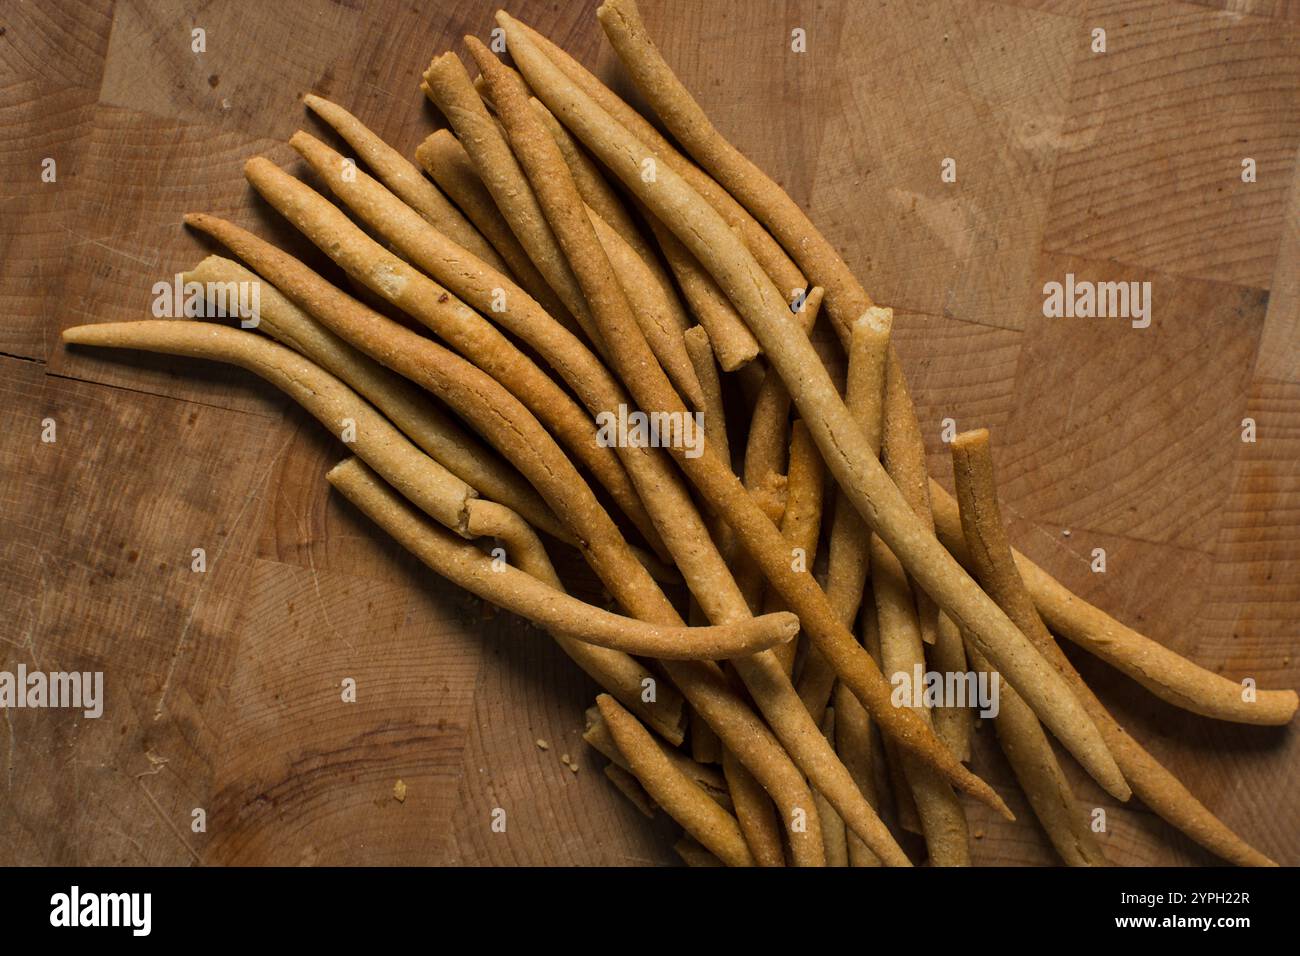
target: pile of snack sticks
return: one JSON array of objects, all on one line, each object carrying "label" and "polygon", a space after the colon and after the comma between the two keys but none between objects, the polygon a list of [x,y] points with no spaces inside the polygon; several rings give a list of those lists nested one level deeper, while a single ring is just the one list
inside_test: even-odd
[{"label": "pile of snack sticks", "polygon": [[[453,52],[434,58],[421,87],[449,122],[406,159],[339,105],[310,94],[305,103],[347,143],[348,157],[303,131],[289,140],[329,196],[258,156],[244,166],[253,188],[351,278],[354,295],[245,229],[203,213],[185,218],[243,262],[210,255],[185,276],[200,284],[259,283],[257,331],[194,321],[139,321],[68,328],[65,343],[150,350],[236,363],[277,385],[346,442],[351,456],[327,473],[333,487],[436,572],[485,600],[538,623],[603,690],[589,714],[586,740],[609,758],[608,777],[649,814],[658,806],[686,830],[676,849],[690,864],[910,866],[899,832],[920,833],[931,865],[969,864],[971,835],[959,791],[1011,817],[999,794],[968,768],[974,710],[895,696],[893,674],[997,676],[996,736],[1038,822],[1065,864],[1107,864],[1091,811],[1075,797],[1048,734],[1115,800],[1136,798],[1191,839],[1233,864],[1272,862],[1228,828],[1114,720],[1056,644],[1062,636],[1129,675],[1165,701],[1205,716],[1263,725],[1288,723],[1298,706],[1293,690],[1252,692],[1179,656],[1082,600],[1010,546],[1000,517],[987,431],[964,432],[951,443],[956,499],[929,478],[918,420],[891,339],[892,310],[879,307],[796,203],[717,131],[653,45],[632,0],[605,0],[598,20],[637,88],[672,140],[548,39],[502,11],[496,16],[513,68],[472,36],[464,41],[481,75],[476,83]],[[569,596],[547,550],[576,547],[622,613]],[[833,377],[808,338],[820,319],[847,353],[846,374]],[[660,426],[656,442],[634,427],[603,438],[600,423],[631,411]],[[679,439],[702,421],[703,445]]]}]

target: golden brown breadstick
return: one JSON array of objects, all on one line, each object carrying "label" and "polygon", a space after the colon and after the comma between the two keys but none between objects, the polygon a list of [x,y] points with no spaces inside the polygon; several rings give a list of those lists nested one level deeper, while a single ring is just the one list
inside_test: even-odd
[{"label": "golden brown breadstick", "polygon": [[672,381],[694,408],[701,408],[704,402],[704,394],[683,338],[689,323],[686,316],[639,254],[610,226],[588,207],[588,213],[601,245],[615,270],[618,281],[623,287],[639,326],[651,345],[655,355]]},{"label": "golden brown breadstick", "polygon": [[[584,211],[561,154],[527,103],[526,94],[509,73],[495,69],[496,60],[479,44],[467,37],[467,42],[487,80],[513,145],[598,322],[613,362],[641,406],[685,416],[686,408],[654,358],[631,315],[631,309]],[[842,800],[844,816],[887,860],[905,859],[830,748],[810,722],[775,655],[764,654],[736,662],[736,668],[792,756],[839,809]],[[686,576],[698,601],[712,620],[745,618],[749,611],[715,547],[706,549],[711,565]],[[706,442],[698,458],[677,447],[669,449],[683,466],[704,462],[711,473],[723,472],[737,488],[735,477]]]},{"label": "golden brown breadstick", "polygon": [[[687,776],[721,806],[730,812],[733,808],[732,799],[728,791],[728,785],[721,772],[715,768],[696,762],[677,749],[665,749],[666,756]],[[591,706],[585,712],[586,725],[583,735],[584,742],[626,771],[629,765],[615,743],[597,707]],[[675,745],[681,745],[680,736]]]},{"label": "golden brown breadstick", "polygon": [[[789,457],[789,473],[787,477],[787,500],[781,523],[781,534],[787,545],[787,554],[791,564],[800,564],[808,574],[814,565],[820,533],[825,481],[825,470],[819,453],[810,438],[805,424],[797,419],[792,428]],[[788,677],[795,662],[796,641],[774,651]],[[774,610],[782,606],[778,595],[768,593],[765,610]]]},{"label": "golden brown breadstick", "polygon": [[961,543],[952,542],[958,553],[1062,676],[1099,726],[1135,793],[1150,809],[1200,844],[1226,860],[1239,865],[1276,865],[1224,825],[1112,718],[1057,645],[1039,617],[1014,561],[999,509],[987,432],[980,430],[960,434],[951,447],[960,508]]},{"label": "golden brown breadstick", "polygon": [[[559,147],[581,197],[591,210],[635,252],[660,288],[655,298],[664,298],[672,327],[683,331],[690,326],[691,322],[678,298],[671,278],[656,255],[653,245],[638,227],[621,198],[590,157],[542,103],[531,97],[530,104],[542,120],[548,132]],[[636,308],[636,292],[628,289],[628,294]],[[683,388],[686,395],[690,398],[690,388]],[[666,366],[665,370],[672,376],[672,369]],[[602,236],[602,245],[609,246]],[[614,266],[622,272],[616,260]]]},{"label": "golden brown breadstick", "polygon": [[695,628],[656,625],[616,615],[561,593],[508,564],[500,564],[471,544],[459,541],[424,519],[356,457],[336,465],[326,476],[348,499],[436,573],[478,596],[549,630],[557,630],[583,641],[633,654],[669,660],[718,659],[753,653],[791,638],[797,632],[797,618],[780,613],[733,624]]},{"label": "golden brown breadstick", "polygon": [[[933,521],[928,491],[928,476],[925,445],[900,364],[887,362],[885,407],[892,410],[885,418],[880,458],[887,472],[922,523],[933,533]],[[933,645],[938,638],[938,608],[923,590],[914,586],[919,621],[923,643]],[[964,654],[959,647],[955,653],[963,656],[959,670],[964,670]],[[955,656],[950,648],[949,657]]]},{"label": "golden brown breadstick", "polygon": [[[779,376],[769,367],[766,371],[754,402],[746,444],[743,476],[746,487],[752,489],[759,487],[769,475],[783,471],[786,458],[788,426],[790,410],[790,396]],[[822,294],[816,287],[805,301],[803,310],[795,315],[796,324],[805,336],[811,334],[819,310]]]},{"label": "golden brown breadstick", "polygon": [[[880,739],[883,766],[878,776],[877,796],[888,794],[892,799],[898,826],[909,832],[921,834],[922,830],[918,812],[902,768],[901,751],[890,737],[881,734]],[[877,663],[881,663],[880,632],[875,606],[874,594],[865,595],[860,615],[863,646]],[[866,588],[874,590],[869,580]]]},{"label": "golden brown breadstick", "polygon": [[444,114],[475,166],[481,180],[534,264],[582,329],[597,352],[604,355],[604,348],[592,320],[589,308],[521,170],[499,128],[484,106],[460,60],[454,53],[449,52],[434,58],[424,75],[425,92]]},{"label": "golden brown breadstick", "polygon": [[641,724],[609,695],[602,694],[597,697],[597,704],[617,744],[630,764],[631,771],[654,800],[698,841],[730,866],[754,866],[755,862],[748,848],[735,818],[722,809],[672,763]]},{"label": "golden brown breadstick", "polygon": [[506,262],[512,275],[546,311],[570,331],[581,335],[581,329],[533,263],[479,178],[472,161],[450,131],[443,128],[431,134],[416,149],[416,160],[438,185],[460,208]]},{"label": "golden brown breadstick", "polygon": [[726,190],[683,155],[644,118],[563,50],[522,22],[516,21],[542,54],[546,56],[579,88],[651,148],[656,159],[670,167],[708,201],[739,235],[771,279],[790,301],[808,285],[798,268],[782,248]]},{"label": "golden brown breadstick", "polygon": [[703,402],[696,407],[705,414],[705,427],[706,441],[713,442],[718,457],[725,462],[731,462],[730,442],[727,430],[721,383],[707,331],[702,326],[696,325],[685,331],[684,338],[687,351],[703,393]]},{"label": "golden brown breadstick", "polygon": [[[548,509],[534,490],[507,464],[437,409],[417,388],[348,345],[280,294],[270,282],[261,282],[261,323],[258,327],[336,376],[374,405],[427,454],[480,493],[515,510],[537,528],[561,540],[572,542],[572,536]],[[213,217],[187,214],[185,222],[220,240],[242,258],[256,255],[255,247],[263,241],[233,225]],[[205,283],[258,282],[257,276],[237,263],[218,256],[209,256],[185,276],[186,281]]]},{"label": "golden brown breadstick", "polygon": [[[880,760],[874,730],[869,716],[855,696],[842,685],[836,685],[833,693],[835,718],[834,727],[836,748],[866,799],[874,806],[879,806],[874,777],[875,763]],[[847,846],[849,865],[855,867],[877,867],[881,865],[879,857],[851,830],[847,834]]]},{"label": "golden brown breadstick", "polygon": [[770,798],[756,779],[725,747],[722,751],[722,768],[741,830],[758,866],[767,867],[784,867],[785,861],[781,838],[781,828],[776,819],[775,808]]},{"label": "golden brown breadstick", "polygon": [[384,184],[427,221],[449,238],[498,270],[505,271],[507,267],[504,261],[475,227],[414,165],[341,106],[314,94],[306,94],[304,103],[334,129],[356,152],[360,158]]},{"label": "golden brown breadstick", "polygon": [[473,536],[467,527],[467,503],[478,493],[410,443],[394,426],[341,381],[297,353],[258,335],[225,326],[168,320],[149,320],[70,327],[61,336],[66,344],[135,349],[221,361],[240,366],[269,381],[290,396],[430,516],[463,537]]},{"label": "golden brown breadstick", "polygon": [[[1132,677],[1161,699],[1187,710],[1216,719],[1259,725],[1282,725],[1290,722],[1296,712],[1298,699],[1295,690],[1257,690],[1253,701],[1243,694],[1243,685],[1207,670],[1127,626],[1073,593],[1025,555],[1012,549],[1016,567],[1040,615],[1052,630]],[[956,500],[932,480],[931,491],[936,523],[941,540],[951,549],[961,540],[961,523]]]},{"label": "golden brown breadstick", "polygon": [[[861,426],[872,450],[878,452],[881,445],[886,361],[892,326],[892,310],[875,308],[866,311],[855,324],[849,350],[845,395],[846,406]],[[837,493],[837,501],[830,534],[826,591],[828,600],[845,628],[851,628],[858,613],[868,572],[870,532],[850,501],[841,493]],[[810,646],[798,684],[800,696],[816,720],[829,701],[836,674],[819,650]]]},{"label": "golden brown breadstick", "polygon": [[651,214],[642,209],[666,261],[699,323],[708,331],[718,362],[724,371],[733,372],[748,366],[760,353],[759,345],[745,326],[742,319],[713,279],[678,239]]},{"label": "golden brown breadstick", "polygon": [[[961,631],[946,614],[939,612],[934,620],[937,626],[934,643],[924,649],[932,670],[945,674],[969,673],[967,653]],[[936,733],[955,755],[965,762],[970,760],[970,744],[974,729],[975,711],[970,707],[950,703],[930,710]]]},{"label": "golden brown breadstick", "polygon": [[[576,136],[683,241],[712,274],[742,314],[782,378],[832,472],[873,531],[881,536],[920,584],[970,634],[973,642],[1013,682],[1057,737],[1110,793],[1126,799],[1129,789],[1092,722],[1036,650],[925,528],[869,449],[861,430],[850,416],[815,350],[806,339],[788,334],[788,309],[776,288],[718,214],[681,177],[662,164],[652,185],[641,180],[640,161],[649,151],[555,68],[507,14],[497,13],[516,63],[537,95]],[[815,583],[772,559],[779,551],[768,532],[771,523],[728,492],[730,473],[723,475],[708,453],[682,466],[727,521],[802,622],[805,629],[886,732],[904,746],[918,748],[957,785],[970,789],[1001,809],[1000,798],[962,766],[916,714],[889,706],[886,684],[869,658],[838,621]]]},{"label": "golden brown breadstick", "polygon": [[584,202],[628,243],[645,261],[647,266],[655,270],[657,278],[662,282],[667,278],[660,267],[652,246],[638,227],[618,193],[601,172],[594,161],[539,100],[531,97],[530,104],[540,117],[561,152]]},{"label": "golden brown breadstick", "polygon": [[[878,619],[882,670],[894,681],[901,675],[911,683],[915,673],[925,671],[923,645],[917,620],[915,602],[901,564],[880,538],[873,534],[870,551],[872,586]],[[902,766],[918,812],[931,863],[936,866],[970,866],[968,826],[960,802],[947,781],[906,752],[902,757]],[[928,709],[922,704],[909,704],[917,713],[928,716]],[[915,695],[921,688],[912,688]]]},{"label": "golden brown breadstick", "polygon": [[[652,545],[656,543],[656,533],[631,482],[612,449],[601,447],[596,440],[595,426],[573,399],[487,320],[408,263],[384,249],[318,193],[261,157],[250,159],[245,166],[246,177],[277,210],[356,279],[437,333],[461,353],[509,388],[583,462]],[[358,182],[364,174],[355,171]]]},{"label": "golden brown breadstick", "polygon": [[[814,790],[814,798],[818,800],[824,842],[826,846],[827,867],[848,867],[849,862],[847,836],[844,823],[823,795]],[[830,742],[834,740],[835,715],[833,709],[827,709],[821,720],[822,735]]]}]

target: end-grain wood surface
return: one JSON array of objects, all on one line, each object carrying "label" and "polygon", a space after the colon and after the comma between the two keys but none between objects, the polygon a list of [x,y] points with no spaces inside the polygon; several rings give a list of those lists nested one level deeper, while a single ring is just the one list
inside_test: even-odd
[{"label": "end-grain wood surface", "polygon": [[[103,670],[108,702],[98,721],[64,709],[0,713],[0,864],[633,864],[674,862],[671,823],[646,821],[607,781],[578,736],[595,687],[540,633],[482,607],[424,570],[328,488],[322,475],[343,449],[278,392],[240,371],[193,361],[61,347],[58,332],[72,324],[148,317],[153,284],[191,266],[211,248],[180,225],[188,210],[222,214],[303,252],[305,244],[245,186],[241,162],[256,153],[297,168],[285,139],[297,128],[321,129],[300,104],[308,90],[338,100],[406,153],[441,122],[417,88],[431,55],[491,31],[495,4],[301,0],[4,0],[0,23],[0,669]],[[1300,7],[1288,0],[1023,2],[980,0],[642,0],[643,14],[666,56],[723,131],[806,206],[880,302],[890,305],[937,476],[951,484],[940,422],[991,428],[1015,543],[1082,595],[1212,670],[1277,688],[1300,684]],[[1292,729],[1230,726],[1179,712],[1099,662],[1071,653],[1115,713],[1228,824],[1280,862],[1300,865],[1300,736]],[[1069,764],[1081,803],[1109,808],[1105,850],[1119,863],[1211,863],[1211,858],[1139,805],[1116,806]],[[975,765],[1009,800],[1023,822],[1010,826],[969,803],[977,863],[1050,863],[1053,859],[984,726]],[[1072,272],[1080,279],[1150,281],[1154,322],[1139,330],[1122,320],[1043,318],[1042,285]],[[628,92],[589,3],[520,1],[508,6]],[[357,681],[357,703],[339,701],[344,678]],[[806,30],[807,53],[791,52],[792,29]],[[1093,548],[1106,549],[1106,573],[1091,573]],[[191,571],[192,549],[206,549],[207,572]],[[508,811],[505,834],[489,827],[495,807]],[[206,52],[192,52],[192,29],[205,30]],[[1257,422],[1257,441],[1242,442],[1244,418]],[[42,442],[43,420],[55,420],[57,442]],[[958,180],[941,182],[941,163],[951,158]],[[1106,30],[1106,52],[1093,52],[1094,29]]]}]

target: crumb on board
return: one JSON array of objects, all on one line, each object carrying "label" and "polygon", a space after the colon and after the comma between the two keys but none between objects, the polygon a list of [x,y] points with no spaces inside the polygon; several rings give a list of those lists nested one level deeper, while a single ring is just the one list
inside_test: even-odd
[{"label": "crumb on board", "polygon": [[393,796],[400,804],[405,802],[407,791],[407,786],[403,780],[398,779],[393,788]]},{"label": "crumb on board", "polygon": [[549,743],[545,739],[539,738],[534,741],[539,750],[545,751],[549,749]]}]

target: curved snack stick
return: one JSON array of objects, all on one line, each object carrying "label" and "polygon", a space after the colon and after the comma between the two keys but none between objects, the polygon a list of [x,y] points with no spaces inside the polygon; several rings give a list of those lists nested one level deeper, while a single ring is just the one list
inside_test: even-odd
[{"label": "curved snack stick", "polygon": [[[580,551],[614,597],[641,620],[679,626],[681,618],[635,556],[582,479],[545,430],[513,396],[488,375],[428,339],[375,312],[331,285],[291,256],[268,246],[255,267],[298,305],[352,345],[440,397],[521,470],[578,538]],[[819,865],[825,862],[810,792],[802,776],[763,723],[729,686],[716,666],[688,661],[666,661],[663,668],[692,705],[773,795],[787,819],[801,812],[809,817],[805,833],[792,835],[792,854],[799,865]]]},{"label": "curved snack stick", "polygon": [[585,642],[643,656],[679,660],[723,658],[749,653],[791,638],[798,631],[794,615],[771,615],[732,625],[692,628],[656,625],[612,614],[561,593],[508,564],[495,567],[493,559],[471,544],[460,542],[425,520],[357,458],[348,458],[332,469],[326,476],[348,499],[436,573],[481,598],[532,621],[547,630],[557,630]]},{"label": "curved snack stick", "polygon": [[[998,701],[999,710],[994,722],[999,744],[1028,799],[1035,815],[1051,843],[1064,863],[1069,866],[1104,866],[1109,865],[1088,822],[1088,816],[1078,804],[1047,737],[1032,711],[1006,682],[1001,682]],[[991,669],[978,651],[971,651],[971,662],[977,672],[988,674]]]},{"label": "curved snack stick", "polygon": [[735,818],[722,809],[669,761],[651,735],[608,694],[597,697],[597,704],[616,742],[631,766],[631,771],[654,800],[696,839],[729,866],[751,866],[756,865]]},{"label": "curved snack stick", "polygon": [[[1054,631],[1130,676],[1158,697],[1185,710],[1217,719],[1257,725],[1283,725],[1289,723],[1296,713],[1298,698],[1294,690],[1258,690],[1255,702],[1243,701],[1241,684],[1207,670],[1127,626],[1073,593],[1025,555],[1012,549],[1016,567],[1040,615]],[[938,532],[943,543],[963,554],[960,519],[956,500],[932,480],[931,493]]]},{"label": "curved snack stick", "polygon": [[[495,59],[476,40],[466,39],[488,81],[513,145],[591,306],[610,351],[611,359],[641,406],[683,416],[687,411],[639,332],[624,294],[585,214],[560,152],[528,106],[525,95],[510,74],[494,69]],[[798,764],[842,811],[846,821],[887,858],[906,861],[883,825],[853,785],[850,777],[803,710],[776,656],[762,653],[734,664],[765,715]],[[715,547],[706,553],[711,565],[685,575],[701,605],[713,620],[731,620],[748,616],[748,608]],[[709,472],[725,474],[738,489],[735,477],[718,459],[715,450],[706,443],[699,458],[680,448],[670,449],[681,464],[707,463]],[[758,511],[742,490],[741,494],[752,510]]]},{"label": "curved snack stick", "polygon": [[[934,643],[925,649],[930,669],[945,674],[969,673],[967,653],[961,631],[946,614],[938,611],[934,622],[937,626]],[[970,743],[974,728],[974,709],[968,705],[951,704],[932,709],[931,714],[936,734],[962,762],[970,761]],[[916,593],[918,606],[921,595]]]},{"label": "curved snack stick", "polygon": [[[882,442],[883,413],[887,356],[892,326],[892,309],[868,309],[855,323],[848,355],[845,395],[846,406],[862,428],[870,448],[878,453]],[[837,491],[835,512],[830,533],[826,591],[828,600],[843,625],[850,630],[860,608],[869,565],[870,531],[845,495]],[[800,696],[815,719],[819,719],[829,700],[835,681],[835,673],[822,653],[810,646],[798,684]],[[839,706],[839,713],[846,714],[845,707]]]},{"label": "curved snack stick", "polygon": [[[560,540],[572,543],[573,537],[513,469],[447,417],[407,381],[379,365],[331,333],[286,298],[273,285],[232,260],[210,255],[184,278],[201,283],[260,282],[261,329],[342,380],[383,413],[419,447],[472,488],[519,513],[533,525]],[[186,222],[219,240],[240,256],[262,241],[233,225],[209,216],[186,215]]]},{"label": "curved snack stick", "polygon": [[666,284],[668,278],[660,266],[651,244],[642,233],[615,189],[604,176],[593,160],[546,107],[537,98],[530,98],[530,104],[542,120],[548,132],[559,147],[583,201],[642,257],[648,267],[654,270],[659,281]]},{"label": "curved snack stick", "polygon": [[706,440],[713,442],[717,455],[725,462],[732,461],[721,384],[711,344],[707,332],[702,326],[697,325],[688,329],[683,336],[687,351],[703,393],[703,402],[696,407],[704,412]]},{"label": "curved snack stick", "polygon": [[416,160],[466,215],[506,262],[512,275],[547,312],[571,332],[581,335],[581,329],[533,263],[479,178],[472,161],[450,131],[443,128],[431,134],[416,149]]},{"label": "curved snack stick", "polygon": [[444,290],[441,286],[372,240],[324,197],[265,159],[256,156],[245,164],[245,175],[263,197],[352,276],[449,342],[456,350],[504,384],[582,461],[652,544],[657,540],[653,526],[627,475],[612,449],[599,446],[593,424],[572,398],[488,321]]},{"label": "curved snack stick", "polygon": [[684,156],[643,117],[562,49],[521,21],[516,21],[519,27],[545,56],[573,83],[650,147],[655,158],[671,168],[707,200],[738,234],[772,280],[786,295],[792,297],[809,285],[798,268],[782,248],[729,193],[706,173]]},{"label": "curved snack stick", "polygon": [[410,443],[394,426],[342,382],[292,350],[255,334],[219,325],[171,320],[149,320],[70,327],[62,333],[66,344],[134,349],[220,361],[240,366],[270,382],[291,397],[338,438],[351,422],[355,436],[348,444],[360,458],[369,463],[424,512],[463,537],[468,537],[466,506],[478,493]]},{"label": "curved snack stick", "polygon": [[1225,826],[1111,717],[1052,638],[1037,613],[1015,563],[1000,514],[987,431],[981,430],[960,434],[952,445],[954,471],[960,504],[960,521],[964,536],[959,551],[993,596],[1002,603],[1057,670],[1097,723],[1136,794],[1150,809],[1202,846],[1226,860],[1239,865],[1276,865]]},{"label": "curved snack stick", "polygon": [[384,184],[422,217],[446,236],[495,268],[504,271],[507,267],[503,259],[463,214],[403,156],[341,106],[314,94],[306,94],[304,104],[334,129],[356,152],[358,156]]},{"label": "curved snack stick", "polygon": [[[913,564],[923,587],[965,611],[957,616],[978,640],[994,639],[1005,672],[1041,672],[1055,691],[1061,682],[1006,617],[923,528],[870,452],[810,344],[783,333],[785,307],[774,287],[712,209],[669,169],[661,168],[653,190],[641,182],[638,159],[647,151],[561,76],[505,14],[499,13],[513,56],[537,94],[577,136],[660,216],[715,274],[728,294],[746,305],[747,317],[770,353],[795,402],[841,486],[848,488],[860,512]],[[752,503],[733,474],[705,449],[703,457],[678,460],[800,618],[805,629],[886,732],[923,755],[955,783],[1005,813],[1010,813],[995,792],[956,761],[925,723],[909,711],[892,708],[888,686],[871,659],[840,623],[811,576],[798,574],[781,561],[780,533]],[[1084,713],[1065,700],[1066,712],[1055,711],[1054,731],[1086,755],[1097,735]],[[1128,790],[1112,761],[1093,768],[1119,794]]]},{"label": "curved snack stick", "polygon": [[604,350],[588,306],[527,181],[503,136],[475,90],[461,61],[454,53],[449,52],[434,58],[424,75],[425,92],[445,116],[474,164],[481,180],[535,266],[563,303],[597,351],[603,355]]},{"label": "curved snack stick", "polygon": [[722,768],[742,833],[758,867],[784,867],[785,861],[781,838],[781,831],[771,799],[756,779],[736,758],[728,749],[722,748]]},{"label": "curved snack stick", "polygon": [[646,219],[667,262],[696,318],[709,334],[718,362],[724,371],[733,372],[745,367],[757,357],[761,349],[739,315],[713,279],[679,240],[651,214],[646,212]]},{"label": "curved snack stick", "polygon": [[[665,754],[682,772],[722,807],[730,812],[734,808],[727,784],[721,772],[715,768],[697,762],[676,749],[666,749]],[[582,740],[622,769],[629,770],[629,764],[616,745],[597,707],[591,706],[585,712],[586,724]],[[674,746],[680,746],[680,737]]]},{"label": "curved snack stick", "polygon": [[617,232],[588,207],[588,214],[601,245],[615,270],[619,282],[623,287],[639,326],[650,343],[656,357],[675,385],[695,408],[701,409],[705,400],[702,387],[683,339],[687,326],[685,313],[674,305],[668,293],[642,258]]},{"label": "curved snack stick", "polygon": [[[673,744],[679,746],[684,738],[682,698],[670,684],[664,683],[658,687],[654,706],[648,706],[642,699],[643,681],[655,678],[645,667],[626,653],[584,642],[556,629],[551,634],[563,651],[587,674]],[[521,570],[555,590],[564,592],[565,588],[535,532],[517,513],[499,503],[474,498],[468,503],[466,523],[469,533],[475,537],[494,537],[504,545],[507,559]]]},{"label": "curved snack stick", "polygon": [[[888,675],[913,675],[918,667],[924,673],[924,652],[912,593],[901,565],[879,536],[872,536],[870,553],[873,591],[879,625],[882,670]],[[931,863],[936,866],[970,866],[969,835],[965,814],[957,797],[946,780],[905,752],[902,756],[903,769],[917,808]],[[923,704],[913,708],[922,715],[928,714]]]}]

